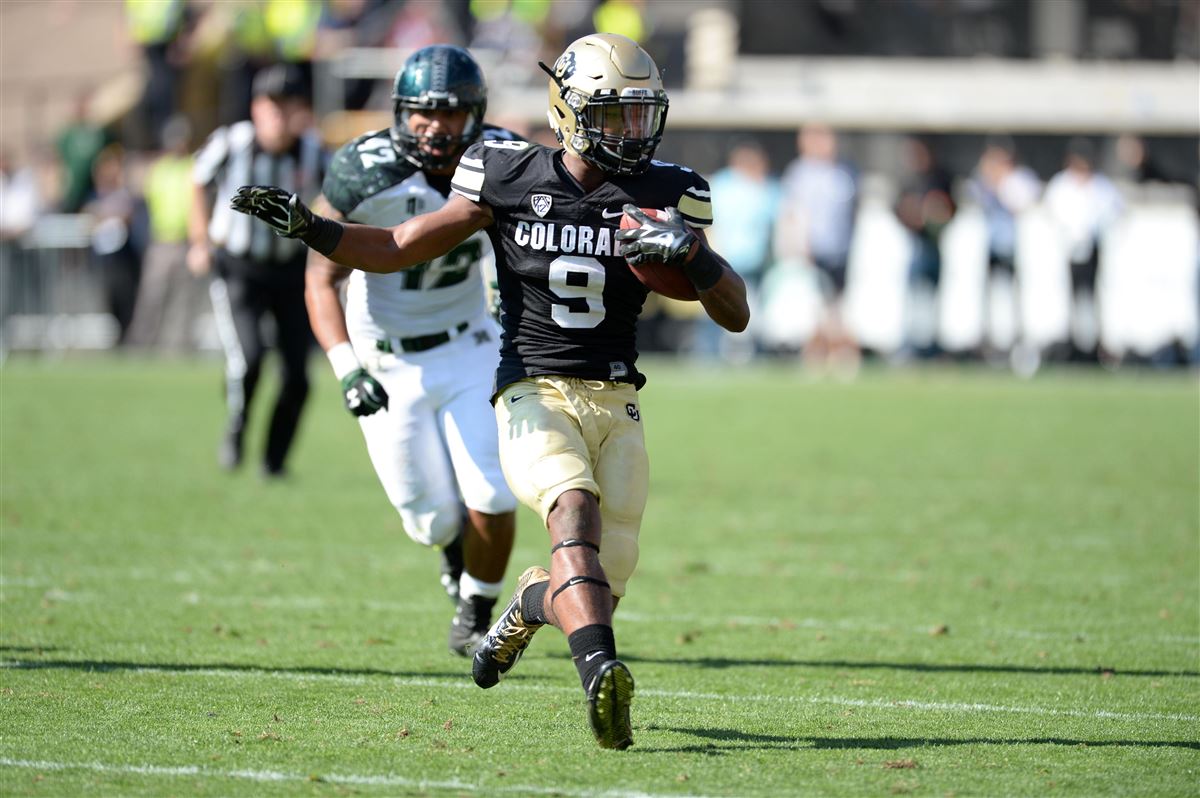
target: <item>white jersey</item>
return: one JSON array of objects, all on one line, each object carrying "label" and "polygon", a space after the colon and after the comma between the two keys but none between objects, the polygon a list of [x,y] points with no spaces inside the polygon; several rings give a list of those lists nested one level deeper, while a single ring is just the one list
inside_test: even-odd
[{"label": "white jersey", "polygon": [[[488,235],[480,231],[445,255],[392,275],[353,271],[347,283],[345,312],[348,331],[353,339],[403,338],[435,334],[456,328],[459,324],[476,318],[484,311],[486,299],[484,267],[495,260]],[[390,227],[444,206],[449,189],[449,176],[442,186],[430,186],[431,178],[397,154],[387,130],[364,134],[343,146],[335,155],[324,184],[324,197],[350,222]],[[484,135],[495,132],[508,132],[489,128]]]}]

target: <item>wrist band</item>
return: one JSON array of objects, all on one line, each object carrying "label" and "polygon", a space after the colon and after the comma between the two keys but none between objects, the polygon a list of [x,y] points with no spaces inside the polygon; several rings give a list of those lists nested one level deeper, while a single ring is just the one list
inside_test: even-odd
[{"label": "wrist band", "polygon": [[314,215],[312,223],[309,228],[300,238],[306,245],[324,256],[329,257],[336,248],[341,239],[344,229],[342,224],[318,215]]},{"label": "wrist band", "polygon": [[326,353],[328,359],[339,382],[346,376],[362,367],[354,351],[352,344],[348,342],[341,342],[330,348]]},{"label": "wrist band", "polygon": [[695,257],[689,262],[685,262],[682,266],[682,270],[698,291],[706,290],[714,286],[721,278],[723,271],[720,261],[711,254],[707,248],[701,245]]}]

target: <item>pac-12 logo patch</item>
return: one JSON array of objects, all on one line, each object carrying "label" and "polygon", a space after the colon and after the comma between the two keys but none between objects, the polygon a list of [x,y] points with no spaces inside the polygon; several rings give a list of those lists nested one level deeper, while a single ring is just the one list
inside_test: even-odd
[{"label": "pac-12 logo patch", "polygon": [[531,198],[531,204],[532,208],[537,215],[544,218],[551,208],[552,202],[552,197],[547,194],[534,194]]},{"label": "pac-12 logo patch", "polygon": [[630,418],[636,422],[640,421],[640,415],[638,409],[634,403],[626,403],[626,411]]}]

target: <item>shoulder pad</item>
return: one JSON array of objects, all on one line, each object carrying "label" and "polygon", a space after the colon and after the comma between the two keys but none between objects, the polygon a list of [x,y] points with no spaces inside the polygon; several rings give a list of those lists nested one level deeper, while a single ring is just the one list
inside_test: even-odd
[{"label": "shoulder pad", "polygon": [[397,153],[387,130],[366,133],[346,143],[334,154],[323,184],[322,192],[331,205],[346,216],[365,199],[405,180],[419,170]]},{"label": "shoulder pad", "polygon": [[483,133],[480,140],[485,142],[488,141],[525,141],[524,137],[508,129],[488,124],[484,124]]}]

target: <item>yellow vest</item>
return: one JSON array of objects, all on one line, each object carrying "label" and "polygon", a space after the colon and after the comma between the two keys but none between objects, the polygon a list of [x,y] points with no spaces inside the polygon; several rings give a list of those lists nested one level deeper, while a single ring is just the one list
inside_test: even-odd
[{"label": "yellow vest", "polygon": [[188,219],[193,196],[192,181],[192,157],[186,156],[164,155],[151,166],[144,181],[143,190],[149,215],[152,241],[167,243],[181,243],[187,241],[188,229]]},{"label": "yellow vest", "polygon": [[316,34],[321,15],[321,4],[315,0],[268,0],[265,12],[266,29],[274,40],[280,56],[289,61],[301,61],[310,59],[315,48]]},{"label": "yellow vest", "polygon": [[184,8],[183,0],[126,0],[125,7],[129,31],[133,39],[141,45],[150,45],[162,43],[170,40],[179,28]]},{"label": "yellow vest", "polygon": [[640,43],[645,33],[645,27],[641,12],[636,6],[624,0],[607,0],[597,7],[593,15],[593,23],[597,32],[613,33],[620,34]]}]

